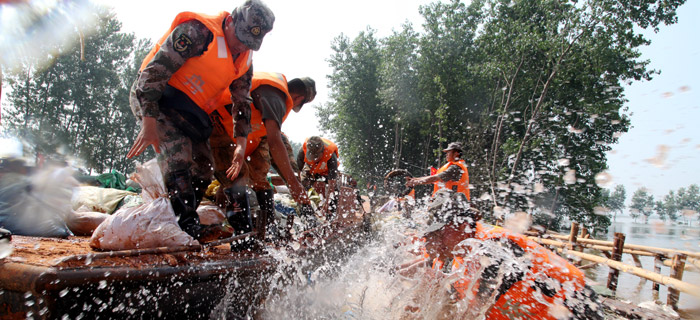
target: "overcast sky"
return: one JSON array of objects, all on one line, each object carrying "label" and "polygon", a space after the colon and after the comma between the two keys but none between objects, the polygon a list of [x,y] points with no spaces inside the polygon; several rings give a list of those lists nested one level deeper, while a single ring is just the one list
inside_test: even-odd
[{"label": "overcast sky", "polygon": [[[647,33],[652,42],[651,46],[642,49],[643,57],[651,60],[651,67],[662,72],[649,82],[639,82],[625,88],[629,110],[632,115],[632,129],[621,137],[620,142],[608,156],[612,184],[625,184],[629,196],[638,187],[647,187],[658,198],[670,190],[700,182],[700,127],[697,123],[700,119],[700,82],[697,76],[700,72],[700,46],[699,31],[700,0],[689,1],[678,10],[679,23],[671,26],[662,26],[659,34]],[[379,37],[387,36],[395,29],[400,29],[402,24],[409,20],[418,30],[423,21],[418,12],[419,6],[430,2],[413,0],[351,1],[303,0],[266,0],[267,5],[276,13],[274,29],[265,38],[261,50],[254,54],[255,71],[283,72],[289,78],[309,76],[316,80],[318,92],[315,102],[304,107],[300,113],[291,115],[281,128],[293,141],[302,142],[306,137],[320,133],[314,107],[328,101],[327,76],[331,71],[326,60],[332,53],[330,46],[333,39],[342,33],[352,38],[369,26],[376,30]],[[213,14],[223,10],[230,11],[242,1],[170,1],[96,0],[113,7],[126,32],[134,32],[139,37],[156,40],[166,31],[173,18],[181,11],[193,11]]]}]

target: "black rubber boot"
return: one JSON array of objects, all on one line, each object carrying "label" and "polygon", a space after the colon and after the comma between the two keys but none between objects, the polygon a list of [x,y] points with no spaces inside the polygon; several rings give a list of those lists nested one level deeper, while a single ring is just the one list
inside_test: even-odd
[{"label": "black rubber boot", "polygon": [[181,229],[196,239],[200,239],[202,229],[196,209],[198,204],[197,198],[192,183],[192,179],[189,170],[178,170],[170,173],[165,182],[169,195],[170,200],[179,225]]},{"label": "black rubber boot", "polygon": [[260,241],[264,241],[267,234],[270,238],[271,234],[268,233],[274,228],[273,224],[275,215],[274,208],[274,194],[272,190],[264,190],[260,191],[256,191],[256,195],[260,209],[260,216],[256,219],[255,224],[255,229],[258,233],[258,238]]},{"label": "black rubber boot", "polygon": [[[247,192],[245,186],[234,186],[224,190],[225,193],[230,203],[226,209],[226,215],[229,223],[234,229],[234,235],[239,235],[253,231],[252,225],[253,226]],[[255,241],[251,236],[245,239],[237,241],[231,244],[231,251],[237,251],[248,250],[253,249]]]}]

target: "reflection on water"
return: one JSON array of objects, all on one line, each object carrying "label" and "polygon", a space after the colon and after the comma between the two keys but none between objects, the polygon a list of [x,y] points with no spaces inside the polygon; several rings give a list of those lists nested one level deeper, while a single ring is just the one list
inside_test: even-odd
[{"label": "reflection on water", "polygon": [[[626,237],[625,243],[664,248],[693,251],[700,251],[700,227],[696,226],[672,225],[668,222],[653,219],[649,219],[648,223],[644,223],[644,219],[638,219],[636,223],[631,217],[618,216],[615,222],[610,226],[607,240],[612,240],[616,232],[624,233]],[[652,293],[652,286],[653,282],[645,280],[635,276],[621,272],[619,277],[617,297],[637,303],[653,300]],[[609,270],[608,266],[599,266],[586,271],[588,277],[594,280],[596,285],[605,287]],[[679,303],[679,308],[700,308],[700,301],[690,295],[681,293]],[[700,285],[700,273],[686,270],[683,275],[683,281],[696,285]],[[640,256],[640,260],[644,269],[652,271],[654,267],[654,257]],[[664,304],[667,299],[667,289],[663,284],[660,288],[659,298]],[[630,254],[623,254],[623,262],[631,265],[635,265],[633,258]],[[671,268],[663,266],[661,270],[661,274],[668,276]]]}]

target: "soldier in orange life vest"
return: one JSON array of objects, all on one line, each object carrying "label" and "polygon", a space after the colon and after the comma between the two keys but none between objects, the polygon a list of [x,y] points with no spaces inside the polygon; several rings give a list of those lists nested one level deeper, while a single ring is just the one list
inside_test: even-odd
[{"label": "soldier in orange life vest", "polygon": [[[158,156],[158,160],[174,211],[183,230],[197,239],[205,241],[218,236],[216,228],[208,228],[200,225],[196,209],[212,179],[213,167],[213,157],[208,139],[217,120],[215,108],[223,91],[229,91],[233,108],[229,113],[235,115],[235,138],[241,148],[234,152],[233,161],[228,164],[235,176],[241,168],[246,137],[250,131],[250,88],[253,74],[252,61],[252,50],[258,50],[266,34],[272,29],[275,18],[270,9],[259,0],[247,0],[230,13],[224,12],[214,15],[185,12],[178,14],[167,31],[143,61],[137,79],[132,87],[130,98],[132,110],[141,124],[141,130],[127,156],[131,158],[137,156],[152,144]],[[230,201],[240,208],[248,207],[245,198],[245,185],[226,190]]]},{"label": "soldier in orange life vest", "polygon": [[[248,136],[245,151],[244,175],[224,175],[227,166],[216,166],[215,174],[223,186],[243,184],[253,188],[261,210],[260,216],[256,217],[254,223],[258,238],[264,240],[267,228],[274,219],[274,209],[273,190],[267,179],[267,174],[272,164],[286,182],[296,202],[300,204],[304,215],[314,213],[301,183],[295,174],[290,156],[286,147],[289,143],[279,129],[292,110],[299,112],[304,104],[312,101],[316,94],[315,81],[307,77],[288,80],[281,73],[254,72],[251,93],[253,99],[251,121],[252,132]],[[216,128],[212,136],[212,148],[230,148],[233,132],[227,131],[228,127]],[[229,107],[222,105],[220,114],[224,114],[220,123],[231,123],[231,115],[226,113]],[[224,152],[218,152],[222,159],[215,157],[215,163],[230,163],[231,155]],[[239,229],[247,222],[229,219],[234,227]],[[223,101],[230,101],[226,94]]]},{"label": "soldier in orange life vest", "polygon": [[[420,266],[432,267],[433,271],[447,275],[451,278],[449,288],[452,303],[466,303],[466,307],[448,308],[444,312],[447,318],[477,318],[485,315],[486,319],[603,319],[602,308],[594,291],[586,286],[584,274],[569,262],[524,236],[503,228],[487,226],[479,222],[481,218],[479,212],[471,208],[466,210],[441,206],[443,220],[431,225],[423,240],[425,244],[423,263],[408,263],[414,268]],[[403,269],[402,274],[409,274],[408,269]],[[447,190],[454,197],[460,195]]]},{"label": "soldier in orange life vest", "polygon": [[433,196],[441,189],[447,189],[464,194],[468,200],[470,200],[469,183],[469,176],[467,166],[462,158],[463,149],[461,144],[457,142],[452,142],[442,151],[446,153],[447,163],[439,169],[435,175],[415,178],[407,177],[406,184],[409,188],[416,185],[434,183]]},{"label": "soldier in orange life vest", "polygon": [[338,178],[338,156],[339,158],[338,148],[334,143],[327,139],[316,136],[312,136],[306,140],[297,155],[297,165],[300,171],[300,176],[303,184],[307,188],[316,183],[324,184],[324,190],[320,190],[324,196],[324,202],[322,206],[322,214],[329,215],[335,212],[335,204],[337,200],[335,196],[336,186],[336,182]]}]

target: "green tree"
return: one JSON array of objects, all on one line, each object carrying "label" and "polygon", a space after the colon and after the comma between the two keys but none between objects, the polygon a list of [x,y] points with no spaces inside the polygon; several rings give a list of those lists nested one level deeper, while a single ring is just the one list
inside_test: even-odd
[{"label": "green tree", "polygon": [[630,209],[635,210],[632,214],[635,221],[637,217],[640,213],[645,216],[645,223],[648,223],[648,217],[653,213],[655,205],[654,199],[653,195],[650,194],[646,188],[640,188],[635,191],[631,199]]},{"label": "green tree", "polygon": [[625,207],[626,195],[626,191],[624,185],[616,185],[613,192],[611,192],[607,189],[603,189],[605,197],[605,206],[609,209],[614,212],[613,220],[615,220],[617,213],[622,213]]},{"label": "green tree", "polygon": [[697,184],[693,184],[686,188],[680,188],[677,193],[677,205],[678,209],[681,213],[684,219],[689,222],[691,218],[695,217],[700,211],[700,189]]},{"label": "green tree", "polygon": [[375,178],[398,166],[409,169],[415,175],[424,175],[428,166],[439,166],[443,160],[439,151],[448,141],[462,141],[467,147],[464,157],[469,165],[473,202],[488,213],[498,206],[505,213],[515,211],[542,212],[550,222],[562,221],[562,215],[582,223],[594,231],[605,231],[610,222],[609,217],[595,214],[594,208],[609,199],[595,182],[595,176],[607,169],[606,154],[621,132],[626,132],[630,125],[626,112],[623,84],[649,79],[656,72],[647,68],[649,62],[640,58],[639,47],[650,43],[638,32],[676,22],[675,9],[685,1],[647,0],[638,1],[590,0],[574,3],[551,0],[478,0],[465,4],[457,0],[421,6],[420,11],[424,18],[423,32],[417,33],[409,25],[385,39],[376,42],[372,33],[364,32],[351,41],[343,35],[334,42],[335,55],[329,60],[334,71],[331,80],[332,102],[321,110],[323,129],[337,136],[341,147],[346,149],[345,164],[354,173],[362,173],[367,168]]},{"label": "green tree", "polygon": [[665,195],[662,201],[656,201],[655,207],[657,214],[664,220],[668,219],[672,221],[677,221],[679,211],[678,200],[677,196],[672,189],[667,195]]},{"label": "green tree", "polygon": [[380,88],[379,73],[381,58],[379,41],[375,38],[373,30],[367,29],[352,41],[343,35],[336,38],[331,46],[335,54],[328,60],[334,69],[329,78],[331,101],[317,109],[317,115],[320,119],[320,129],[333,134],[348,172],[362,182],[370,181],[374,183],[380,181],[392,165],[393,137],[391,130],[392,116],[382,104],[379,97]]},{"label": "green tree", "polygon": [[137,42],[134,35],[120,32],[121,24],[112,13],[100,8],[94,8],[95,23],[79,25],[84,47],[74,44],[59,44],[46,50],[50,53],[50,63],[44,68],[41,60],[25,60],[24,64],[9,74],[7,81],[12,90],[8,97],[8,101],[12,108],[7,113],[6,121],[10,132],[24,138],[36,155],[63,160],[77,158],[86,169],[99,173],[113,170],[126,171],[133,165],[124,157],[136,133],[136,125],[130,110],[128,100],[128,90],[136,73],[137,67],[150,45],[148,41]]}]

